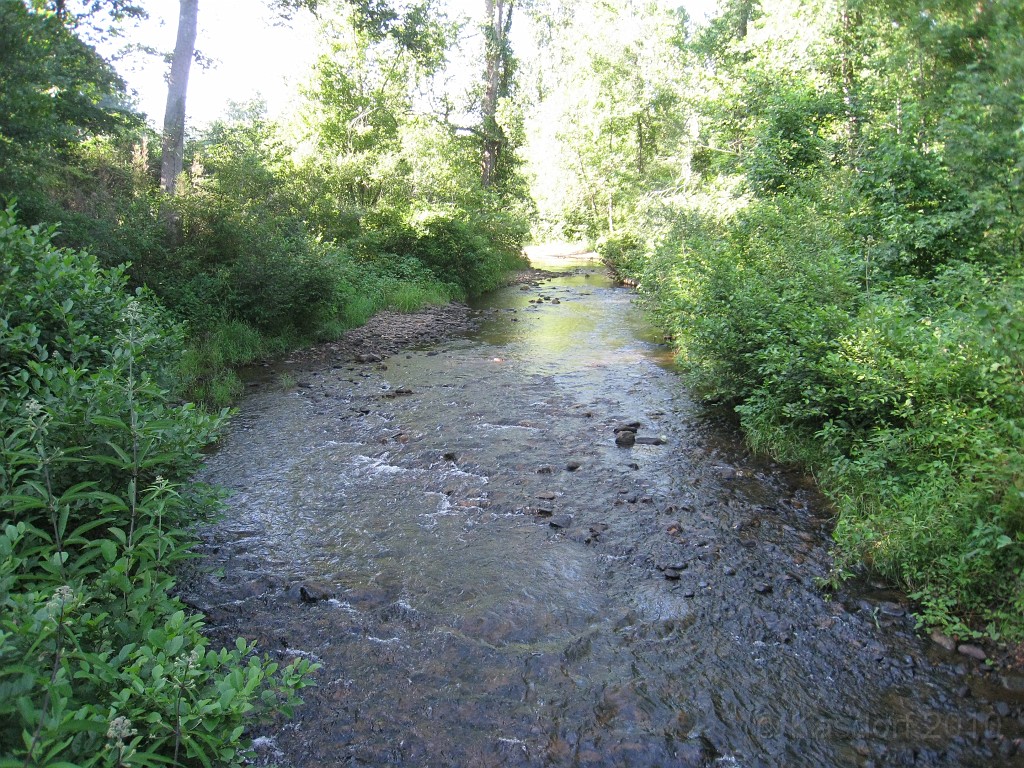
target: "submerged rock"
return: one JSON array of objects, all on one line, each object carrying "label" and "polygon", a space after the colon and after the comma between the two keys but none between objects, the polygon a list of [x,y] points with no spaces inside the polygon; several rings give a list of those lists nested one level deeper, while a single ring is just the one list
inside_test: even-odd
[{"label": "submerged rock", "polygon": [[335,596],[335,590],[333,585],[309,581],[311,582],[304,582],[299,588],[299,596],[301,601],[305,603],[315,603],[328,600]]}]

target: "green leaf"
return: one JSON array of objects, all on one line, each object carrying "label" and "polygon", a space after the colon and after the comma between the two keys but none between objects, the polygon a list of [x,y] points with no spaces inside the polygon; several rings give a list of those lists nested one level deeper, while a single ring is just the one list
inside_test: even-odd
[{"label": "green leaf", "polygon": [[112,563],[117,559],[118,548],[116,543],[109,539],[104,539],[99,544],[104,560],[108,563]]}]

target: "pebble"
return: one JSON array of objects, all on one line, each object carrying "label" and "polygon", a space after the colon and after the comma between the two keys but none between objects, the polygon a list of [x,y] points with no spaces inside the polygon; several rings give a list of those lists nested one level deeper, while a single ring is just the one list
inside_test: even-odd
[{"label": "pebble", "polygon": [[932,641],[946,650],[951,652],[956,650],[956,642],[951,638],[937,630],[936,630],[931,633],[930,638]]},{"label": "pebble", "polygon": [[773,589],[772,585],[768,583],[763,582],[755,585],[753,590],[759,594],[768,594],[772,593]]},{"label": "pebble", "polygon": [[549,526],[556,529],[565,529],[571,526],[573,519],[571,515],[563,514],[562,515],[552,516],[549,521]]},{"label": "pebble", "polygon": [[578,470],[582,467],[582,462],[575,460],[569,460],[566,465],[566,470],[570,472],[574,472]]}]

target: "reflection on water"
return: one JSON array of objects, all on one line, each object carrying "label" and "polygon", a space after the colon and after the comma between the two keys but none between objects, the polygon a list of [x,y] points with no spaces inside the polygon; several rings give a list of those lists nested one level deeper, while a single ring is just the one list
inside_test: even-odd
[{"label": "reflection on water", "polygon": [[[210,534],[207,547],[214,570],[195,597],[223,629],[256,638],[272,653],[310,653],[324,665],[297,722],[267,733],[262,760],[280,765],[525,766],[788,766],[1021,764],[1011,751],[1020,724],[992,716],[992,701],[965,702],[957,689],[976,680],[956,674],[962,659],[929,656],[898,609],[848,611],[815,588],[827,571],[828,509],[803,483],[747,456],[731,435],[716,431],[662,362],[666,354],[625,291],[591,264],[535,287],[502,290],[478,308],[488,319],[474,336],[388,359],[384,370],[352,365],[325,369],[289,391],[267,386],[248,399],[225,446],[210,460],[206,478],[235,490],[227,520]],[[616,447],[615,426],[640,421],[639,437],[664,436],[666,443]]]}]

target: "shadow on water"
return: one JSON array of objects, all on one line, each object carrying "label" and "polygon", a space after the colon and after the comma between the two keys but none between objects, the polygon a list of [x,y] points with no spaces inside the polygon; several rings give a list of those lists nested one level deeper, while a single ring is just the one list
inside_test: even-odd
[{"label": "shadow on water", "polygon": [[[899,601],[867,595],[833,601],[816,586],[828,572],[829,509],[804,479],[755,458],[693,403],[666,363],[666,351],[624,290],[592,262],[562,263],[557,275],[537,285],[507,287],[480,304],[481,328],[465,338],[393,356],[380,366],[335,363],[307,376],[299,388],[256,387],[203,477],[234,490],[227,519],[206,535],[209,574],[189,590],[221,631],[256,638],[269,653],[314,657],[323,667],[295,722],[280,724],[258,740],[261,762],[274,765],[459,766],[718,766],[1019,765],[1020,687],[966,658],[925,645]],[[639,422],[634,446],[616,445],[616,426]]]}]

